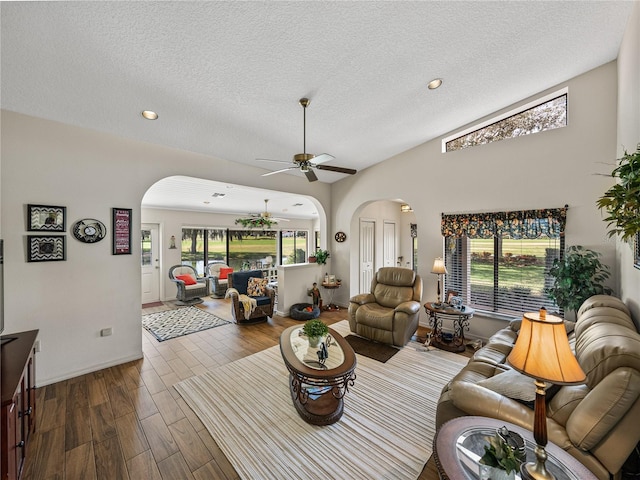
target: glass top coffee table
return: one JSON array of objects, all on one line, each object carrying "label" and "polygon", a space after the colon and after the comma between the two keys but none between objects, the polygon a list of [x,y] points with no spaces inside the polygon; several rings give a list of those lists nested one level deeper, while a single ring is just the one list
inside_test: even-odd
[{"label": "glass top coffee table", "polygon": [[[525,440],[526,462],[536,461],[533,451],[535,444],[532,432],[508,422],[485,417],[473,416],[466,416],[451,420],[443,425],[434,438],[434,459],[441,479],[446,480],[480,480],[479,459],[484,453],[484,445],[488,444],[485,438],[494,435],[497,429],[503,426],[521,436]],[[576,459],[553,443],[548,443],[545,448],[548,456],[546,463],[547,470],[555,476],[557,480],[597,480],[596,476]],[[520,480],[520,475],[517,471],[515,479]]]},{"label": "glass top coffee table", "polygon": [[302,334],[302,326],[293,326],[286,329],[280,336],[280,349],[285,364],[289,372],[291,398],[298,413],[308,423],[316,425],[329,425],[338,421],[343,414],[344,404],[343,398],[350,386],[354,386],[356,375],[354,371],[357,363],[355,353],[347,341],[338,333],[330,328],[325,344],[328,356],[323,360],[318,354],[322,347],[310,347],[307,337]]}]

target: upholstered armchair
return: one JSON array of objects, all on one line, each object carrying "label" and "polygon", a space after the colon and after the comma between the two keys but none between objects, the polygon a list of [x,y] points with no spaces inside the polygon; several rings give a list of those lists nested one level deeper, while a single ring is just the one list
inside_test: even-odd
[{"label": "upholstered armchair", "polygon": [[205,276],[209,278],[212,297],[219,298],[224,298],[228,287],[228,274],[234,270],[227,265],[219,262],[217,263],[209,263],[205,269]]},{"label": "upholstered armchair", "polygon": [[370,293],[360,294],[351,298],[348,311],[350,328],[352,332],[375,341],[401,347],[407,344],[418,327],[422,293],[422,279],[411,269],[395,267],[383,267],[377,271],[372,281]]},{"label": "upholstered armchair", "polygon": [[243,271],[233,272],[228,275],[228,285],[227,296],[231,298],[232,304],[232,314],[236,323],[264,321],[273,316],[275,297],[275,290],[268,285],[268,278],[263,278],[263,274],[262,270]]},{"label": "upholstered armchair", "polygon": [[191,305],[204,302],[201,297],[209,295],[209,289],[208,278],[198,278],[196,270],[191,265],[176,265],[169,268],[169,278],[176,284],[177,292],[176,296],[178,305]]}]

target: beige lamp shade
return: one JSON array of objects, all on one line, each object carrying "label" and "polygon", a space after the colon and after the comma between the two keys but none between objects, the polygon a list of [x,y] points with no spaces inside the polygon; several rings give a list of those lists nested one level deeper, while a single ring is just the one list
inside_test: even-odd
[{"label": "beige lamp shade", "polygon": [[570,348],[563,319],[552,315],[546,315],[542,309],[541,313],[534,312],[524,314],[516,343],[507,360],[515,369],[537,380],[564,385],[582,383],[586,380],[586,376]]},{"label": "beige lamp shade", "polygon": [[436,274],[448,274],[448,272],[445,266],[444,261],[441,257],[437,257],[434,261],[433,267],[431,273]]}]

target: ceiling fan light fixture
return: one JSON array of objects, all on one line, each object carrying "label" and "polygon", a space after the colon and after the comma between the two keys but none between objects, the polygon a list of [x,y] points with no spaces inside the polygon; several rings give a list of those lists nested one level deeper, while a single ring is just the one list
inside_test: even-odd
[{"label": "ceiling fan light fixture", "polygon": [[150,120],[156,120],[158,119],[158,115],[156,112],[149,110],[143,110],[141,113],[141,114],[145,119]]},{"label": "ceiling fan light fixture", "polygon": [[432,80],[427,84],[429,90],[434,90],[438,88],[442,85],[443,80],[441,78],[437,78]]}]

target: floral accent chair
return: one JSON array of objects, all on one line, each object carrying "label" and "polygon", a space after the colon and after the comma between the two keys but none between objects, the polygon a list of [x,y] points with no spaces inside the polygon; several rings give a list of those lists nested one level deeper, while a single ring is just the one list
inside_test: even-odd
[{"label": "floral accent chair", "polygon": [[275,292],[273,288],[268,285],[268,279],[263,277],[263,270],[251,270],[247,271],[232,272],[228,276],[229,288],[227,294],[232,300],[232,312],[234,320],[238,323],[247,322],[253,323],[260,321],[267,321],[268,317],[273,317],[275,298]]},{"label": "floral accent chair", "polygon": [[202,297],[209,295],[209,279],[205,277],[198,278],[196,270],[191,265],[176,265],[169,268],[169,277],[177,286],[176,305],[191,305],[203,303]]}]

